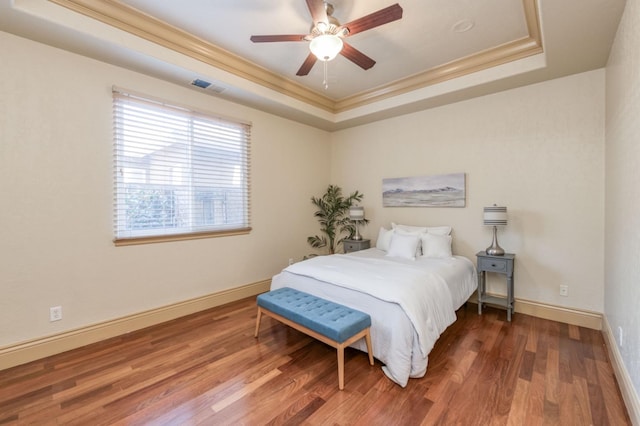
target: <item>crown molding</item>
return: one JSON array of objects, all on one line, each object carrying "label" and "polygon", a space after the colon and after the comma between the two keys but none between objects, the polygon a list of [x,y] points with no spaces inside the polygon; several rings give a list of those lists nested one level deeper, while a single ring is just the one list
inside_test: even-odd
[{"label": "crown molding", "polygon": [[338,100],[334,100],[238,56],[207,41],[125,4],[111,0],[47,0],[50,2],[82,14],[166,48],[177,52],[252,82],[331,113],[336,114],[459,77],[538,54],[543,52],[537,0],[522,0],[528,36],[434,67],[423,72],[356,95]]},{"label": "crown molding", "polygon": [[49,1],[156,44],[258,84],[265,87],[287,95],[332,113],[335,107],[333,100],[242,58],[207,41],[125,4],[110,0],[47,0]]},{"label": "crown molding", "polygon": [[523,9],[527,26],[528,36],[437,66],[415,75],[336,102],[335,112],[342,112],[405,93],[507,63],[542,53],[543,49],[537,4],[537,0],[523,0]]},{"label": "crown molding", "polygon": [[342,112],[405,93],[466,75],[520,59],[539,54],[543,52],[542,46],[534,39],[529,37],[510,42],[430,69],[421,73],[389,84],[336,102],[335,112]]}]

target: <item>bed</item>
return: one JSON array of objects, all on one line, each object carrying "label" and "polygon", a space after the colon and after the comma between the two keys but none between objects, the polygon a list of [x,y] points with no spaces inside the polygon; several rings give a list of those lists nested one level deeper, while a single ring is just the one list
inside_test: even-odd
[{"label": "bed", "polygon": [[[404,388],[410,378],[420,378],[426,373],[429,353],[442,332],[457,319],[455,311],[464,304],[477,287],[477,273],[472,261],[459,255],[437,258],[422,256],[389,256],[392,252],[377,247],[353,253],[319,256],[291,265],[272,278],[271,290],[289,287],[369,313],[372,319],[371,332],[374,356],[384,364],[383,371],[392,380]],[[357,341],[352,347],[366,352],[366,344]]]}]

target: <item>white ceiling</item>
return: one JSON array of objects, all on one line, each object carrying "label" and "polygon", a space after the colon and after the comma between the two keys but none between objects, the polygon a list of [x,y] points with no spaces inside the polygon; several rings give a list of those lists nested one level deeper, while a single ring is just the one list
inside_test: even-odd
[{"label": "white ceiling", "polygon": [[[355,35],[345,40],[378,62],[372,69],[364,71],[340,55],[328,65],[330,87],[326,92],[322,85],[322,66],[317,62],[309,76],[297,77],[295,73],[309,53],[308,42],[293,42],[253,44],[249,39],[252,34],[308,34],[312,20],[304,0],[275,1],[271,0],[211,1],[196,0],[184,1],[124,0],[125,3],[200,37],[253,62],[335,99],[343,98],[420,72],[424,70],[528,35],[521,0],[512,1],[498,0],[468,1],[437,0],[423,1],[399,1],[403,11],[403,19]],[[333,0],[334,10],[333,16],[345,23],[393,4],[396,0]],[[453,32],[452,26],[464,19],[473,19],[475,25],[472,30],[462,33]],[[501,26],[495,25],[495,15],[500,15]]]},{"label": "white ceiling", "polygon": [[[365,71],[341,56],[328,63],[329,89],[323,89],[323,65],[319,60],[307,76],[299,77],[295,73],[309,53],[308,42],[252,43],[248,38],[255,34],[307,34],[312,22],[305,0],[121,0],[0,0],[0,30],[15,34],[187,86],[196,77],[212,82],[216,90],[207,89],[205,93],[239,102],[328,130],[343,128],[489,93],[605,66],[625,1],[619,0],[333,0],[334,16],[343,24],[398,2],[403,9],[402,19],[348,37],[345,41],[377,62],[373,68]],[[457,32],[455,27],[469,21],[474,25],[468,32]]]}]

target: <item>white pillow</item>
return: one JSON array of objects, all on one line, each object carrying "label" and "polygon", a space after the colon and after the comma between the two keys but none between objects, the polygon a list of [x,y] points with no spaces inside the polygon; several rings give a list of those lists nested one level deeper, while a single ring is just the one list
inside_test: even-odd
[{"label": "white pillow", "polygon": [[416,233],[420,234],[425,233],[429,233],[439,235],[450,235],[452,230],[451,226],[424,227],[413,226],[403,225],[392,223],[392,227],[394,230],[398,230],[402,231],[406,233]]},{"label": "white pillow", "polygon": [[406,258],[406,259],[415,260],[420,240],[419,236],[416,234],[405,234],[394,232],[390,242],[389,249],[386,256]]},{"label": "white pillow", "polygon": [[452,253],[451,247],[452,237],[449,235],[441,235],[426,233],[421,236],[423,257],[430,258],[452,258]]},{"label": "white pillow", "polygon": [[417,234],[421,234],[427,232],[428,227],[422,227],[403,225],[396,224],[392,222],[392,229],[397,230],[399,230],[406,233]]},{"label": "white pillow", "polygon": [[409,236],[414,236],[418,238],[418,243],[416,249],[415,256],[416,258],[421,256],[422,254],[421,243],[421,239],[420,239],[423,234],[423,233],[412,232],[408,232],[400,230],[401,229],[397,229],[393,231],[394,236],[398,234],[402,235]]},{"label": "white pillow", "polygon": [[[422,227],[403,225],[396,224],[392,222],[392,227],[395,233],[402,233],[406,235],[417,235],[419,238],[422,234],[427,232],[427,227]],[[419,241],[415,256],[419,258],[422,254],[421,244],[420,239]]]},{"label": "white pillow", "polygon": [[381,227],[379,231],[378,237],[376,243],[376,248],[384,251],[388,251],[392,236],[393,236],[394,232],[393,230],[389,230],[383,227]]},{"label": "white pillow", "polygon": [[427,231],[429,234],[440,235],[450,235],[452,228],[449,226],[440,226],[436,227],[427,227]]}]

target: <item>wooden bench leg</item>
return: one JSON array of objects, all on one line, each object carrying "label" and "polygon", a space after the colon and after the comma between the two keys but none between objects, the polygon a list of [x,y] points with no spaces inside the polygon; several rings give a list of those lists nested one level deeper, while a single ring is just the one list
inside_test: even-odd
[{"label": "wooden bench leg", "polygon": [[338,365],[339,385],[339,389],[342,390],[344,389],[344,347],[342,344],[338,344],[337,347],[337,357]]},{"label": "wooden bench leg", "polygon": [[370,333],[370,329],[367,329],[365,336],[365,338],[370,365],[374,365],[374,361],[372,345]]},{"label": "wooden bench leg", "polygon": [[319,340],[324,343],[336,348],[337,352],[339,387],[340,391],[344,389],[344,371],[345,367],[344,358],[344,349],[354,342],[359,340],[365,338],[370,365],[374,365],[374,360],[372,343],[370,333],[370,328],[366,328],[343,342],[339,343],[324,336],[289,319],[258,306],[255,331],[254,336],[258,337],[259,330],[262,314],[267,315],[293,328]]},{"label": "wooden bench leg", "polygon": [[258,337],[259,330],[261,319],[262,314],[262,310],[259,306],[258,308],[256,324],[255,332],[254,337]]}]

